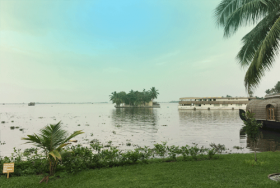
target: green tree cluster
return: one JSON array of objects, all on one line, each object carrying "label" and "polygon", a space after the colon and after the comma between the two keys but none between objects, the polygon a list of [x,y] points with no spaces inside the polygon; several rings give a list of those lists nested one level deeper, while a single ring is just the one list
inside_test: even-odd
[{"label": "green tree cluster", "polygon": [[270,89],[267,89],[266,92],[265,90],[266,94],[271,94],[280,93],[280,81],[278,81],[276,85],[275,84],[274,88]]},{"label": "green tree cluster", "polygon": [[243,45],[237,56],[238,60],[242,68],[248,67],[244,80],[247,91],[253,91],[258,85],[265,72],[271,68],[279,51],[280,27],[280,19],[279,15],[280,7],[279,0],[221,0],[220,4],[216,7],[215,11],[216,21],[218,25],[224,28],[224,36],[229,37],[235,33],[241,26],[255,25],[251,31],[242,38]]},{"label": "green tree cluster", "polygon": [[127,93],[123,91],[117,93],[116,91],[112,92],[110,96],[110,100],[118,106],[120,106],[120,104],[124,104],[133,106],[144,105],[152,100],[157,98],[158,94],[159,94],[155,87],[152,87],[151,89],[147,91],[144,89],[142,92],[136,91],[131,90],[129,93]]}]

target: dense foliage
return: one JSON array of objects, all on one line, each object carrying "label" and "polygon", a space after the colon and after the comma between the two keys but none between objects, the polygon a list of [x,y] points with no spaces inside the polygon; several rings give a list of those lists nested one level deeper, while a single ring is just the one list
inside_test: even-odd
[{"label": "dense foliage", "polygon": [[[95,140],[90,145],[90,147],[85,147],[78,145],[64,148],[61,152],[62,160],[58,161],[56,173],[60,173],[64,172],[71,173],[75,173],[82,170],[109,167],[120,166],[138,163],[148,163],[152,160],[158,160],[158,162],[171,161],[178,160],[178,156],[182,156],[181,160],[201,160],[212,159],[216,153],[221,153],[221,149],[225,146],[218,144],[220,145],[211,144],[211,148],[198,147],[195,143],[192,147],[187,145],[182,147],[176,146],[167,146],[165,142],[161,144],[154,144],[155,148],[143,147],[138,147],[133,150],[124,151],[120,150],[115,147],[101,144]],[[3,163],[15,162],[15,173],[11,174],[11,176],[18,176],[34,174],[43,174],[48,172],[47,163],[48,165],[48,159],[44,154],[40,154],[37,149],[31,148],[22,152],[19,150],[15,150],[11,157],[0,158],[0,169],[3,169]]]},{"label": "dense foliage", "polygon": [[242,39],[243,45],[237,56],[238,61],[242,67],[248,67],[244,80],[247,91],[252,91],[259,83],[265,72],[271,68],[274,62],[279,50],[280,28],[280,0],[222,0],[215,10],[216,20],[218,25],[224,28],[224,36],[229,37],[237,31],[242,26],[247,26],[251,24],[256,26],[247,34]]},{"label": "dense foliage", "polygon": [[267,95],[268,94],[273,94],[280,93],[280,81],[278,81],[276,85],[275,84],[274,88],[270,89],[268,89],[265,91]]},{"label": "dense foliage", "polygon": [[142,92],[136,91],[131,90],[129,93],[124,92],[124,91],[117,93],[116,91],[111,93],[110,98],[110,100],[118,106],[121,104],[124,104],[134,106],[144,105],[147,103],[148,103],[154,99],[156,99],[159,93],[157,92],[159,91],[154,88],[156,87],[152,87],[151,89],[147,91],[144,89]]}]

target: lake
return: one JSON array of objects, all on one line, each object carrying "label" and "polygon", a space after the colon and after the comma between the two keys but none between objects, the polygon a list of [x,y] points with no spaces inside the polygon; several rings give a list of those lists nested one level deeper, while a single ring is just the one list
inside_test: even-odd
[{"label": "lake", "polygon": [[[113,104],[37,104],[34,106],[27,106],[27,104],[7,105],[0,105],[0,121],[6,121],[0,124],[0,140],[2,144],[0,146],[1,156],[8,156],[13,152],[13,148],[22,149],[30,148],[35,146],[25,143],[21,138],[34,133],[38,133],[40,129],[49,124],[54,124],[60,121],[62,122],[62,127],[70,133],[77,130],[83,130],[85,133],[76,137],[78,143],[87,146],[91,140],[97,139],[104,144],[112,140],[112,146],[116,146],[123,150],[131,149],[137,146],[148,146],[152,147],[156,143],[167,142],[167,145],[175,145],[179,146],[188,145],[195,143],[201,146],[209,147],[209,143],[224,144],[228,148],[227,153],[247,153],[252,151],[245,135],[240,131],[243,123],[240,119],[238,110],[177,110],[177,103],[160,103],[161,108],[149,109],[150,108],[118,109],[114,108]],[[263,151],[280,150],[280,134],[275,132],[262,130],[261,137],[258,147],[258,151]],[[233,149],[234,146],[245,147],[241,150]],[[131,146],[127,146],[130,142]]]}]

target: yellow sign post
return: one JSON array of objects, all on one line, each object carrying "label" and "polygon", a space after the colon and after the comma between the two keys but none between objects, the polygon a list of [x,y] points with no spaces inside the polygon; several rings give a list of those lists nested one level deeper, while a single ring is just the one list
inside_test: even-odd
[{"label": "yellow sign post", "polygon": [[14,163],[4,163],[3,166],[3,173],[7,173],[7,178],[9,178],[9,173],[13,173],[14,171]]}]

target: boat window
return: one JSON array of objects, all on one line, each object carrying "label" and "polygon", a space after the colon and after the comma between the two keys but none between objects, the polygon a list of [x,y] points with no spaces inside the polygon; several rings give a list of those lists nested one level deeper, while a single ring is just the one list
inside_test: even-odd
[{"label": "boat window", "polygon": [[268,105],[266,109],[267,113],[267,120],[275,120],[275,109],[273,105]]},{"label": "boat window", "polygon": [[216,99],[213,99],[213,101],[216,101]]}]

